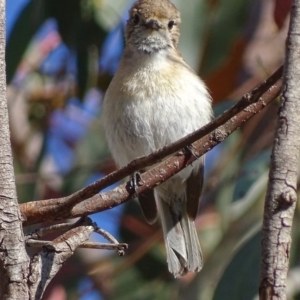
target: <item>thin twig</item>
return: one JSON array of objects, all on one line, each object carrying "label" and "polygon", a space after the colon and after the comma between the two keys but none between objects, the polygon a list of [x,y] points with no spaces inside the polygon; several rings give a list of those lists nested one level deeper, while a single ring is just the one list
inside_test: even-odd
[{"label": "thin twig", "polygon": [[[128,244],[124,243],[111,244],[109,243],[88,242],[83,242],[83,243],[77,246],[77,248],[100,249],[98,250],[115,250],[117,251],[119,256],[123,256],[125,254],[125,250],[128,249]],[[44,247],[53,249],[52,246],[52,241],[42,240],[29,239],[27,240],[26,241],[26,246],[31,247],[36,247],[40,248]]]},{"label": "thin twig", "polygon": [[[27,247],[44,247],[53,249],[53,242],[48,240],[39,240],[43,237],[50,234],[60,231],[69,231],[76,235],[76,228],[83,226],[93,226],[95,232],[101,235],[108,240],[110,244],[106,243],[90,242],[84,242],[77,247],[82,248],[104,249],[111,250],[117,250],[119,256],[123,256],[125,253],[125,251],[128,247],[128,245],[123,243],[119,243],[112,235],[103,229],[100,228],[89,218],[84,217],[73,223],[66,223],[56,224],[46,227],[38,229],[33,232],[28,234],[25,237]],[[55,239],[59,240],[60,238]]]},{"label": "thin twig", "polygon": [[97,228],[96,227],[95,232],[101,235],[105,238],[110,242],[114,244],[119,244],[119,242],[109,233],[103,229],[99,228]]},{"label": "thin twig", "polygon": [[46,246],[51,246],[52,241],[43,240],[39,240],[28,238],[26,241],[26,246],[29,247],[41,247],[39,248]]},{"label": "thin twig", "polygon": [[79,247],[81,248],[98,249],[115,250],[117,251],[119,256],[123,256],[125,254],[125,250],[129,249],[128,248],[128,244],[124,243],[112,244],[106,243],[88,242],[84,242],[86,243],[82,243]]},{"label": "thin twig", "polygon": [[27,242],[31,239],[36,240],[53,233],[60,231],[65,231],[70,229],[74,227],[74,224],[72,223],[62,223],[60,224],[55,224],[50,226],[37,229],[34,231],[26,235],[25,238]]}]

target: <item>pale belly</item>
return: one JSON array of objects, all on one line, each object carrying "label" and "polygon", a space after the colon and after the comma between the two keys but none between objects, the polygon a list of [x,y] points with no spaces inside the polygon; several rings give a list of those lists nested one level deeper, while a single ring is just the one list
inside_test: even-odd
[{"label": "pale belly", "polygon": [[[197,114],[191,115],[179,105],[177,108],[172,105],[165,105],[165,103],[156,103],[156,106],[151,103],[145,103],[142,105],[127,105],[123,108],[123,113],[113,120],[109,126],[111,128],[110,133],[106,132],[109,136],[111,152],[118,166],[121,167],[127,164],[136,158],[150,154],[155,150],[176,141],[177,140],[192,132],[196,129],[201,127],[201,121]],[[172,191],[178,194],[182,191],[185,180],[190,176],[193,166],[189,166],[161,185],[157,190],[160,194],[167,194]]]},{"label": "pale belly", "polygon": [[125,165],[134,159],[141,156],[147,155],[157,149],[172,143],[197,129],[201,127],[207,121],[201,115],[201,109],[197,109],[193,103],[186,104],[179,99],[175,99],[166,101],[161,97],[153,98],[156,100],[148,101],[150,100],[121,102],[123,104],[116,107],[112,107],[108,110],[111,112],[105,121],[106,134],[112,154],[115,160],[120,167]]}]

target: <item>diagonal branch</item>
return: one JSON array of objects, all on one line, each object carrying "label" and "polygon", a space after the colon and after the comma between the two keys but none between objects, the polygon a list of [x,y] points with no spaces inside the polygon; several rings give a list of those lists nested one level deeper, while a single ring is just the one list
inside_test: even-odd
[{"label": "diagonal branch", "polygon": [[[100,190],[113,183],[141,169],[158,162],[163,158],[177,151],[199,139],[193,146],[193,152],[199,157],[218,144],[250,118],[256,114],[274,99],[278,96],[281,88],[281,81],[282,67],[267,80],[262,84],[246,95],[237,104],[207,125],[175,143],[165,147],[145,157],[138,158],[123,168],[113,173],[85,188],[69,196],[64,198],[45,200],[37,202],[30,202],[19,205],[26,225],[47,221],[58,220],[97,212],[105,210],[120,204],[128,200],[134,196],[134,192],[125,184],[121,185],[113,190],[99,195],[97,194]],[[196,160],[189,152],[181,151],[167,159],[161,164],[152,169],[141,176],[141,183],[138,189],[138,193],[144,192],[160,184]]]}]

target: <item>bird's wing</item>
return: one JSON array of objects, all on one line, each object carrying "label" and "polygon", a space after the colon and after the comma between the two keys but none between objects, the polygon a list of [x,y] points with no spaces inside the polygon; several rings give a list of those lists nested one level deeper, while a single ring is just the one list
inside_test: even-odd
[{"label": "bird's wing", "polygon": [[195,220],[198,211],[199,203],[203,185],[204,177],[204,155],[197,160],[197,161],[190,176],[187,180],[186,185],[187,207],[186,206],[188,216],[193,220]]},{"label": "bird's wing", "polygon": [[144,216],[146,220],[149,224],[152,224],[156,221],[157,217],[157,208],[154,195],[154,191],[152,190],[150,190],[143,193],[139,194],[139,202]]}]

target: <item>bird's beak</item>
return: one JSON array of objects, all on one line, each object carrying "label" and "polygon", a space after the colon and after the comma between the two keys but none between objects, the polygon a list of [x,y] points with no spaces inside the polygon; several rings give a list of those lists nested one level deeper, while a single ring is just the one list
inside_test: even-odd
[{"label": "bird's beak", "polygon": [[162,28],[156,20],[151,19],[151,20],[146,23],[145,26],[145,27],[150,29],[159,30],[161,28]]}]

